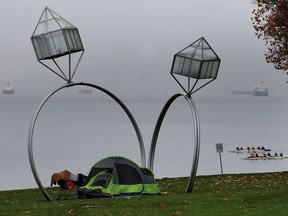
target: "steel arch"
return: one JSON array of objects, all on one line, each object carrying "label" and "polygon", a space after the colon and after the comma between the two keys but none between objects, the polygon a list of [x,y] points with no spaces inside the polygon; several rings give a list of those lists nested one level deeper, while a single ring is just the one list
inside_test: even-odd
[{"label": "steel arch", "polygon": [[34,130],[37,118],[41,110],[46,102],[56,93],[61,90],[65,88],[79,85],[82,86],[89,86],[97,89],[105,93],[115,100],[121,107],[125,112],[133,125],[135,131],[138,139],[140,150],[141,161],[141,165],[142,167],[146,167],[146,160],[144,144],[142,136],[139,128],[136,121],[133,116],[132,114],[123,102],[117,97],[109,91],[99,86],[89,83],[77,82],[79,83],[69,83],[62,86],[53,91],[50,95],[46,96],[40,104],[34,115],[30,124],[28,136],[28,153],[30,165],[34,178],[40,190],[43,195],[48,201],[52,201],[53,200],[43,186],[37,172],[34,160],[33,151],[33,138]]},{"label": "steel arch", "polygon": [[194,103],[192,99],[186,95],[182,93],[178,93],[174,95],[166,102],[158,118],[154,131],[151,143],[150,148],[148,163],[148,168],[153,171],[155,153],[157,141],[161,126],[165,116],[169,108],[174,101],[176,99],[181,96],[182,96],[188,101],[190,108],[191,109],[194,122],[194,154],[192,162],[192,166],[189,180],[187,185],[186,192],[187,193],[191,193],[192,191],[196,176],[196,174],[198,166],[200,150],[200,125],[198,112]]}]

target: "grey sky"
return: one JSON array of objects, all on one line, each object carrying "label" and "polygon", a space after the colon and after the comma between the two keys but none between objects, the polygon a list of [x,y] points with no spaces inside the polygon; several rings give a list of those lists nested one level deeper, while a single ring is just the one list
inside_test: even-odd
[{"label": "grey sky", "polygon": [[287,89],[285,73],[274,69],[272,65],[266,63],[264,58],[265,46],[263,41],[255,39],[251,19],[253,7],[250,0],[245,1],[241,0],[204,0],[200,1],[184,0],[73,0],[0,0],[1,5],[0,12],[1,39],[0,60],[0,83],[3,87],[9,80],[15,87],[17,92],[29,93],[37,91],[38,92],[49,93],[65,82],[37,62],[30,38],[43,10],[46,5],[78,28],[85,48],[85,53],[73,81],[84,81],[94,83],[106,88],[119,96],[128,95],[145,95],[168,96],[182,90],[170,75],[170,71],[173,55],[203,35],[222,60],[217,80],[202,90],[200,94],[230,94],[231,89],[249,90],[262,80],[269,85],[271,94],[285,94]]}]

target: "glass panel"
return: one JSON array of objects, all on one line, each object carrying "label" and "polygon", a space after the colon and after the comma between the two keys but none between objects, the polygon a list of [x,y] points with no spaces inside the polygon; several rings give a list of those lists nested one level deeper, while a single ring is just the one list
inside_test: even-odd
[{"label": "glass panel", "polygon": [[186,58],[184,61],[182,73],[183,76],[189,76],[191,64],[193,62],[191,60]]},{"label": "glass panel", "polygon": [[213,63],[213,61],[209,61],[208,64],[207,75],[206,79],[207,78],[211,77],[211,75],[214,61]]},{"label": "glass panel", "polygon": [[50,33],[38,36],[39,37],[34,37],[32,40],[35,47],[35,51],[38,59],[42,59],[51,58],[51,57],[67,53],[68,50],[61,30],[59,31]]},{"label": "glass panel", "polygon": [[33,39],[37,45],[35,46],[37,55],[39,59],[44,59],[52,55],[56,55],[54,45],[51,35],[50,34],[48,35],[42,35]]},{"label": "glass panel", "polygon": [[70,30],[65,30],[64,32],[67,42],[67,44],[68,50],[73,51],[75,48],[75,43],[73,42],[73,38],[72,31]]},{"label": "glass panel", "polygon": [[196,78],[198,78],[198,74],[200,67],[201,63],[200,61],[192,60],[192,62],[190,70],[189,77]]},{"label": "glass panel", "polygon": [[221,61],[215,61],[213,65],[213,66],[210,77],[212,78],[216,78],[218,73],[220,62]]},{"label": "glass panel", "polygon": [[55,49],[54,53],[58,54],[56,55],[67,53],[68,51],[66,43],[64,39],[64,36],[62,31],[61,30],[59,31],[53,32],[51,35],[53,39],[54,44],[53,45],[54,49]]},{"label": "glass panel", "polygon": [[57,23],[58,22],[60,26],[58,27],[62,28],[66,28],[67,30],[67,28],[72,29],[70,28],[75,28],[75,26],[74,26],[66,20],[63,18],[59,16],[60,17],[55,18],[56,21],[57,19]]},{"label": "glass panel", "polygon": [[60,29],[65,29],[63,28],[70,29],[75,28],[75,27],[63,18],[49,8],[45,8],[35,30],[34,35],[33,33],[34,36],[56,31]]},{"label": "glass panel", "polygon": [[38,59],[42,58],[43,54],[42,55],[41,47],[39,47],[38,42],[35,38],[32,38],[32,42],[34,47],[37,58]]},{"label": "glass panel", "polygon": [[70,36],[71,40],[71,49],[75,50],[75,51],[79,49],[78,46],[78,44],[76,38],[80,35],[77,34],[78,32],[74,30],[73,31],[69,31],[70,34],[69,34],[71,37]]},{"label": "glass panel", "polygon": [[77,29],[75,29],[70,33],[73,33],[73,43],[75,44],[74,47],[75,45],[75,50],[83,50],[83,47],[81,42],[79,33]]},{"label": "glass panel", "polygon": [[35,36],[38,35],[44,34],[60,29],[60,26],[53,20],[46,20],[38,24],[37,28],[34,34]]},{"label": "glass panel", "polygon": [[76,29],[74,30],[75,38],[74,36],[77,45],[77,49],[80,50],[84,50],[84,48],[81,40],[80,35],[78,31],[78,29]]},{"label": "glass panel", "polygon": [[176,56],[174,62],[173,66],[172,73],[179,74],[181,75],[182,74],[182,70],[184,61],[184,58]]},{"label": "glass panel", "polygon": [[201,70],[200,74],[200,78],[204,79],[202,78],[208,78],[208,73],[207,75],[209,62],[204,62],[203,61]]},{"label": "glass panel", "polygon": [[39,56],[42,56],[38,58],[40,59],[45,58],[47,55],[47,51],[44,39],[43,37],[39,37],[39,40],[36,40],[37,45],[39,48],[38,53],[39,51]]},{"label": "glass panel", "polygon": [[203,54],[204,58],[202,59],[207,60],[212,60],[217,59],[217,58],[214,52],[210,49],[205,49],[207,50],[203,50]]},{"label": "glass panel", "polygon": [[81,42],[79,33],[77,29],[68,29],[70,30],[65,30],[65,34],[67,39],[68,45],[68,49],[70,49],[70,51],[74,52],[76,51],[83,50],[83,47]]}]

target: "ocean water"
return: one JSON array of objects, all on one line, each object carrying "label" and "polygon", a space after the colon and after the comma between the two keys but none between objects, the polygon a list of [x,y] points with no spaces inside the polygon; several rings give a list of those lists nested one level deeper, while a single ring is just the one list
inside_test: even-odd
[{"label": "ocean water", "polygon": [[[52,173],[66,169],[76,174],[80,173],[87,174],[91,166],[102,158],[114,155],[124,156],[140,164],[140,151],[136,134],[130,121],[125,113],[118,104],[105,95],[96,93],[89,95],[69,95],[64,92],[48,100],[38,116],[35,127],[33,139],[33,149],[36,169],[44,187],[49,186]],[[233,173],[241,173],[287,171],[288,167],[288,159],[278,160],[252,161],[240,159],[240,154],[230,153],[226,150],[242,146],[264,146],[278,152],[288,153],[287,139],[288,119],[288,97],[282,96],[255,97],[248,95],[228,95],[213,97],[195,97],[194,101],[199,112],[201,135],[200,154],[197,175],[208,175],[221,174],[219,155],[216,151],[215,143],[223,143],[224,150],[221,155],[224,174]],[[0,190],[5,190],[38,187],[32,174],[28,158],[27,141],[30,122],[41,101],[41,97],[33,96],[3,95],[0,98],[0,132],[1,136],[0,167]],[[166,115],[159,134],[155,155],[154,170],[155,178],[185,176],[189,176],[191,171],[194,148],[194,135],[193,120],[189,105],[184,98],[178,98],[172,105]],[[170,97],[160,99],[138,100],[127,99],[123,101],[132,113],[137,122],[142,134],[145,146],[146,160],[148,162],[151,139],[157,119],[163,106]]]}]

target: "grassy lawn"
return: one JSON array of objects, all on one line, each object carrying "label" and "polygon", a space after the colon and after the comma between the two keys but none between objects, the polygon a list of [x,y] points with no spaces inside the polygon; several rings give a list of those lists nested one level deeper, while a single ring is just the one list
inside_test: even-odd
[{"label": "grassy lawn", "polygon": [[87,215],[172,215],[176,216],[183,215],[246,215],[275,215],[279,216],[288,214],[288,172],[277,172],[273,173],[226,175],[202,176],[197,175],[192,194],[185,194],[188,178],[168,178],[158,179],[157,182],[163,194],[154,196],[143,196],[135,198],[94,199],[82,200],[74,197],[66,200],[56,200],[60,191],[58,187],[49,188],[48,192],[53,197],[54,201],[47,201],[42,195],[39,189],[31,189],[7,191],[0,191],[0,216],[25,215]]}]

